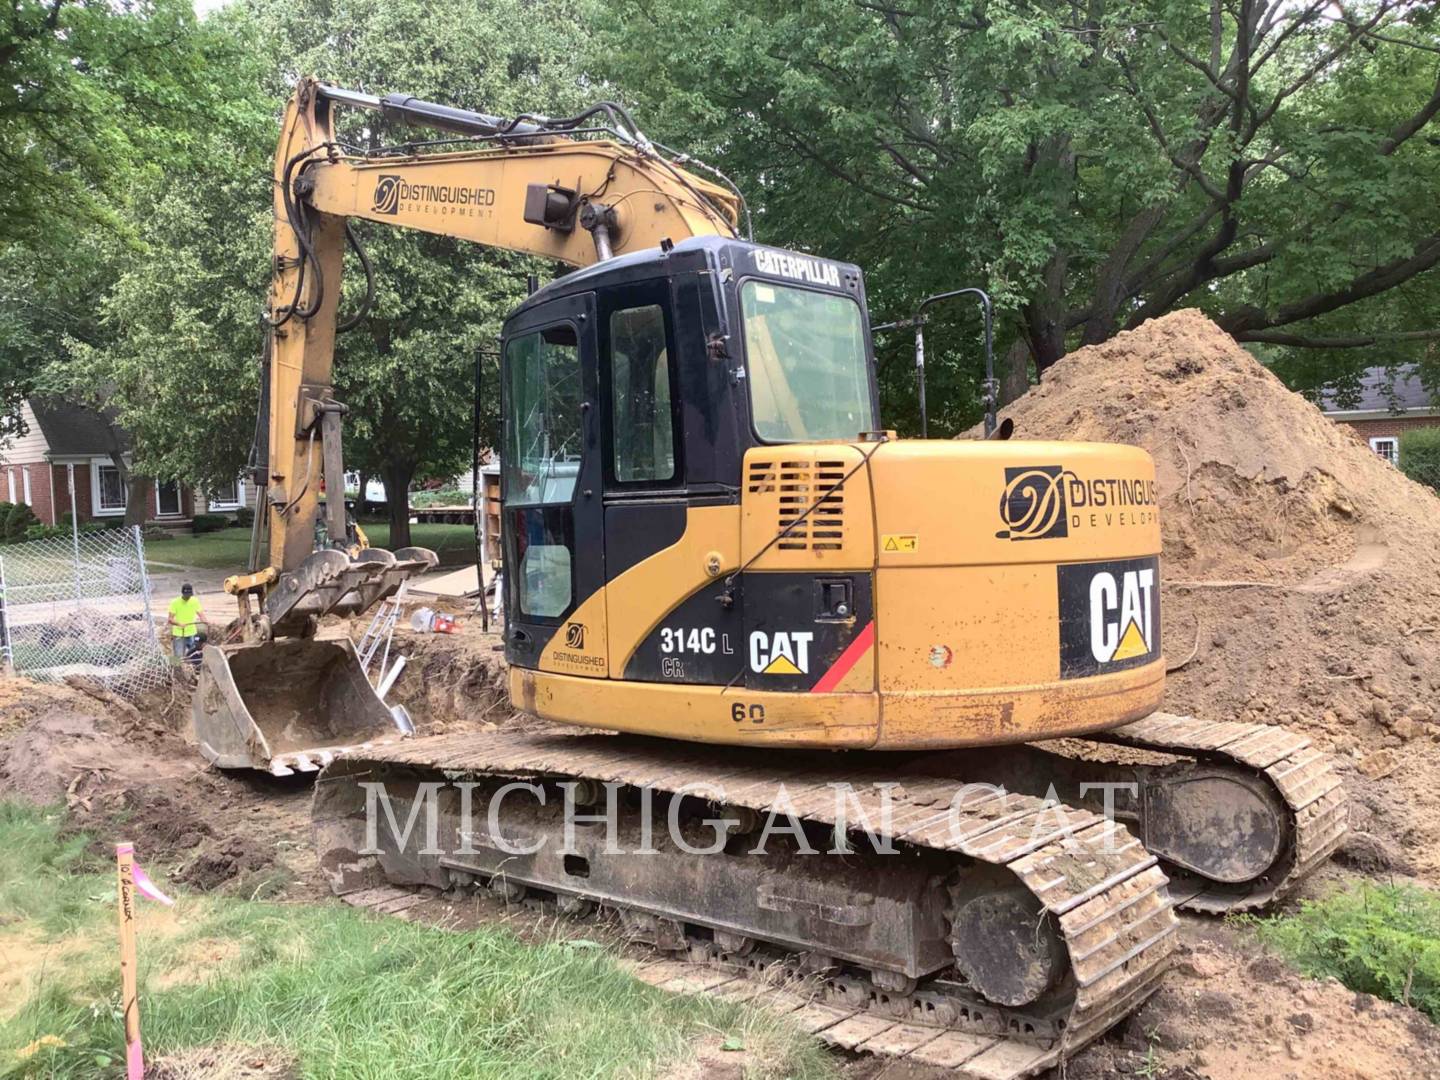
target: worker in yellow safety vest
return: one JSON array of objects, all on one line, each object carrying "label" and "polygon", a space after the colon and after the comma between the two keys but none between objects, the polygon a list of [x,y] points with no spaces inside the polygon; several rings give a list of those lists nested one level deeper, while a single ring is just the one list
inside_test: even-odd
[{"label": "worker in yellow safety vest", "polygon": [[181,594],[170,602],[168,613],[168,624],[171,630],[174,654],[177,661],[184,661],[195,650],[200,632],[200,627],[207,622],[199,600],[195,597],[192,584],[187,582],[181,586]]}]

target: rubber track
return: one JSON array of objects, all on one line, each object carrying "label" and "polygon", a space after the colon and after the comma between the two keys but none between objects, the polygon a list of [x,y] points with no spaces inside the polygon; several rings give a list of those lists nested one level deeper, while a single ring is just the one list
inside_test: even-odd
[{"label": "rubber track", "polygon": [[1212,914],[1259,909],[1280,898],[1337,849],[1348,830],[1348,799],[1327,755],[1314,746],[1308,737],[1281,727],[1222,721],[1216,722],[1160,712],[1090,739],[1243,766],[1268,779],[1290,810],[1292,834],[1278,872],[1238,886],[1206,885],[1174,879],[1170,891],[1181,908]]},{"label": "rubber track", "polygon": [[[373,749],[342,760],[345,774],[371,776],[395,766],[418,768],[451,777],[584,778],[673,792],[691,783],[722,787],[726,805],[786,813],[830,826],[836,822],[834,782],[849,784],[871,823],[882,821],[881,796],[871,785],[890,783],[891,838],[908,845],[945,850],[1008,869],[1035,894],[1053,917],[1068,950],[1076,990],[1061,1038],[1039,1043],[1020,1037],[978,1035],[972,1030],[943,1032],[906,1052],[911,1056],[927,1046],[960,1076],[976,1080],[1010,1080],[1039,1072],[1072,1055],[1134,1009],[1155,989],[1174,946],[1177,923],[1163,870],[1128,831],[1090,812],[1015,794],[968,793],[952,828],[951,801],[966,784],[956,779],[921,778],[823,756],[796,759],[778,777],[774,766],[758,766],[753,750],[693,746],[625,736],[476,735],[469,733],[418,739]],[[863,1011],[865,1039],[852,1044],[866,1050],[869,1040],[897,1026],[922,1027],[882,1013]],[[989,1029],[1024,1031],[1025,1012],[989,1006]],[[780,778],[785,798],[776,797]]]}]

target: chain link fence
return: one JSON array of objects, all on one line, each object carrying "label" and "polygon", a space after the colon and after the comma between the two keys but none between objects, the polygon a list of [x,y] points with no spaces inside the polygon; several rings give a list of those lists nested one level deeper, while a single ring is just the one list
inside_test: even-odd
[{"label": "chain link fence", "polygon": [[88,677],[129,698],[168,685],[171,671],[154,620],[141,529],[135,528],[72,533],[68,536],[20,543],[0,548],[0,643],[16,673],[38,680],[58,682],[73,674]]}]

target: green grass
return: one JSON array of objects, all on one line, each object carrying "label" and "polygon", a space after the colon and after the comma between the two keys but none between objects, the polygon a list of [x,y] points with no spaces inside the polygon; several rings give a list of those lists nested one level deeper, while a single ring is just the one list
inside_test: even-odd
[{"label": "green grass", "polygon": [[[242,573],[249,555],[250,528],[232,527],[205,534],[180,536],[171,541],[146,546],[147,560],[152,570],[164,570],[164,566],[153,566],[158,563]],[[474,546],[473,531],[469,525],[417,524],[411,526],[411,544],[435,549],[443,564],[459,565],[473,558]],[[388,523],[361,523],[372,547],[390,547]]]},{"label": "green grass", "polygon": [[87,841],[83,836],[63,837],[61,814],[57,811],[43,811],[0,800],[0,932],[4,932],[13,921],[28,923],[48,935],[62,935],[86,924],[96,913],[87,887],[79,884],[105,868],[85,852]]},{"label": "green grass", "polygon": [[[148,1057],[220,1044],[272,1048],[293,1058],[301,1077],[639,1077],[655,1075],[689,1058],[700,1042],[743,1047],[749,1076],[806,1078],[832,1075],[831,1065],[814,1043],[774,1015],[718,1000],[669,995],[628,976],[603,949],[558,939],[531,946],[500,927],[453,933],[360,913],[337,904],[283,905],[209,896],[180,898],[174,910],[140,901],[141,1016]],[[85,859],[82,841],[62,839],[60,814],[0,806],[0,943],[19,940],[49,951],[30,979],[17,1012],[0,1001],[0,1077],[111,1077],[121,1072],[123,1047],[116,992],[113,876]],[[49,1044],[23,1058],[19,1052],[49,1035]]]},{"label": "green grass", "polygon": [[1336,892],[1320,900],[1303,902],[1297,914],[1253,921],[1261,940],[1292,962],[1305,974],[1317,978],[1334,977],[1352,989],[1413,1007],[1440,1023],[1440,894],[1415,886],[1363,884]]}]

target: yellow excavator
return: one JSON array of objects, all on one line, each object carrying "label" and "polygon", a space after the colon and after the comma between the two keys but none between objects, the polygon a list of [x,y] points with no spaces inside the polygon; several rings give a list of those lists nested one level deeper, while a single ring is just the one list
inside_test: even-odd
[{"label": "yellow excavator", "polygon": [[[313,813],[322,866],[339,893],[390,885],[493,889],[512,902],[528,895],[571,915],[613,909],[633,939],[732,971],[810,971],[833,1003],[862,1010],[966,1076],[1009,1077],[1042,1071],[1105,1030],[1154,990],[1173,942],[1176,905],[1217,913],[1267,904],[1329,855],[1346,831],[1346,798],[1326,759],[1304,737],[1281,728],[1163,714],[1158,501],[1152,460],[1139,448],[1076,442],[900,439],[881,425],[864,281],[858,266],[750,242],[744,200],[724,177],[643,137],[623,108],[606,103],[567,119],[492,116],[394,94],[381,99],[305,79],[289,104],[275,161],[276,221],[266,499],[270,563],[226,584],[241,600],[244,642],[206,649],[194,715],[202,750],[222,768],[319,769]],[[347,643],[314,639],[319,615],[361,613],[435,560],[427,551],[313,550],[319,481],[341,487],[340,417],[330,386],[343,248],[355,217],[547,257],[578,268],[535,292],[506,320],[501,349],[504,646],[513,705],[547,721],[602,731],[400,737]],[[426,139],[360,149],[335,134],[339,109],[367,110],[432,132]],[[328,536],[345,536],[341,499],[326,504]],[[1064,752],[1025,745],[1067,736]]]}]

